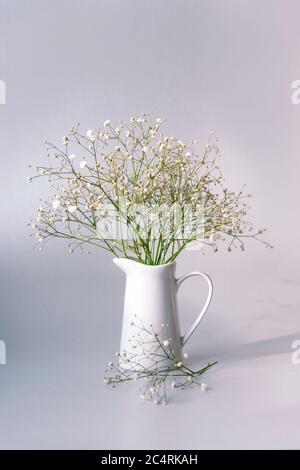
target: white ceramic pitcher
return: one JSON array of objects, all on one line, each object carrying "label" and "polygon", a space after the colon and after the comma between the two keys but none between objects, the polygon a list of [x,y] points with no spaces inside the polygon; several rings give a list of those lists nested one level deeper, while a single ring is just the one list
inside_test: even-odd
[{"label": "white ceramic pitcher", "polygon": [[[120,353],[126,352],[133,353],[133,345],[132,338],[136,331],[136,318],[140,319],[144,325],[152,324],[155,331],[159,334],[163,325],[168,338],[171,338],[174,353],[177,360],[182,360],[182,348],[195,330],[206,313],[212,297],[213,287],[212,282],[208,275],[201,272],[195,271],[185,275],[177,279],[175,276],[176,262],[168,264],[154,266],[142,264],[132,260],[121,258],[116,258],[112,261],[126,274],[126,283],[123,320]],[[177,292],[182,283],[187,279],[194,276],[199,276],[205,279],[208,285],[208,294],[205,302],[200,312],[191,327],[185,335],[181,336],[179,329],[177,299]]]}]

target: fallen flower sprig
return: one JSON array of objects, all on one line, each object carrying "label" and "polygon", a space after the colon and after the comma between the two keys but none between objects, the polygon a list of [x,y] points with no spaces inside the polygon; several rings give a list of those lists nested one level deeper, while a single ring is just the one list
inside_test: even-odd
[{"label": "fallen flower sprig", "polygon": [[117,360],[113,362],[109,362],[108,367],[105,372],[108,374],[104,381],[105,383],[114,387],[119,384],[134,382],[141,382],[140,398],[152,401],[156,404],[167,404],[168,400],[167,390],[169,381],[171,389],[177,389],[184,390],[194,385],[198,386],[203,392],[207,390],[208,385],[199,380],[202,375],[218,362],[208,363],[206,366],[196,370],[190,369],[183,360],[188,358],[188,354],[184,352],[182,360],[176,359],[175,353],[172,347],[172,339],[166,337],[166,331],[169,325],[162,325],[162,331],[158,334],[151,324],[147,327],[139,320],[139,324],[134,323],[137,332],[132,338],[134,345],[135,353],[128,353],[125,351],[116,353]]}]

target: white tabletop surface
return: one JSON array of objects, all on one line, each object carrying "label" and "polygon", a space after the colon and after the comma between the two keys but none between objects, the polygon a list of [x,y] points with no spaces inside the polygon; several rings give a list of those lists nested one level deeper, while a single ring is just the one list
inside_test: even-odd
[{"label": "white tabletop surface", "polygon": [[[300,415],[300,365],[294,365],[291,360],[293,340],[300,339],[298,313],[299,292],[297,279],[276,279],[271,253],[265,256],[270,264],[258,278],[252,265],[243,273],[236,269],[237,256],[231,263],[224,258],[205,258],[205,271],[213,259],[211,273],[215,283],[215,296],[209,312],[187,346],[191,365],[205,365],[208,361],[217,360],[219,364],[202,378],[210,387],[204,394],[197,388],[186,391],[170,391],[168,406],[157,406],[139,399],[138,385],[122,386],[113,390],[103,383],[104,367],[118,349],[122,300],[123,278],[107,257],[98,256],[96,260],[104,260],[108,280],[97,274],[95,259],[88,264],[79,257],[67,260],[75,271],[71,275],[64,258],[57,271],[54,264],[42,264],[42,255],[33,257],[33,269],[39,268],[31,279],[26,279],[26,263],[13,273],[16,290],[14,295],[3,290],[4,296],[10,297],[10,309],[5,320],[15,327],[7,339],[7,364],[0,366],[1,390],[0,410],[1,422],[0,448],[161,449],[183,449],[300,448],[298,428]],[[192,281],[190,287],[183,288],[180,306],[184,326],[191,322],[197,301],[188,302],[197,284]],[[186,254],[177,265],[180,274],[184,272],[190,255]],[[82,280],[88,277],[90,288],[81,292]],[[218,273],[219,260],[224,263],[222,273]],[[252,256],[245,255],[246,266]],[[252,277],[252,290],[248,289]]]}]

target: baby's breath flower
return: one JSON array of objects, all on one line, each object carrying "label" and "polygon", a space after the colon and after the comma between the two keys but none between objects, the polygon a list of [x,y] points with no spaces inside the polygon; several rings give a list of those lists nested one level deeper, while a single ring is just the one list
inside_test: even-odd
[{"label": "baby's breath flower", "polygon": [[94,141],[96,140],[96,137],[93,130],[91,129],[87,131],[86,135],[89,140]]},{"label": "baby's breath flower", "polygon": [[[45,177],[58,196],[53,201],[51,197],[44,202],[44,210],[39,210],[35,222],[45,241],[55,237],[72,240],[72,246],[83,250],[85,244],[91,244],[108,250],[115,256],[125,256],[150,265],[172,263],[180,253],[193,242],[203,240],[216,251],[219,244],[225,241],[228,252],[237,247],[243,251],[245,237],[259,240],[264,230],[255,230],[246,217],[248,208],[247,193],[235,193],[227,189],[217,163],[219,152],[217,139],[210,134],[209,142],[200,155],[196,155],[190,144],[160,133],[160,127],[164,120],[160,118],[153,121],[149,116],[143,114],[137,118],[132,117],[128,126],[113,127],[108,119],[104,123],[104,129],[89,129],[84,138],[77,125],[72,127],[71,133],[63,137],[63,144],[69,147],[60,149],[55,145],[47,144],[49,165],[37,168],[34,177]],[[98,230],[102,217],[97,212],[101,205],[112,206],[117,216],[127,221],[129,236],[120,241],[110,233],[102,233]],[[139,214],[128,217],[124,213],[142,205],[151,210],[158,206],[167,208],[160,219],[149,214],[150,231],[141,231],[138,223]],[[198,221],[196,208],[201,206],[201,223],[195,223],[191,230],[185,231],[179,222],[169,223],[174,205],[178,205],[184,210],[193,210],[192,219]],[[162,239],[156,236],[158,222],[165,233]],[[78,167],[72,163],[76,156],[80,156]],[[178,216],[178,221],[186,219]],[[68,154],[68,148],[74,153]],[[31,175],[27,181],[33,181]],[[263,242],[267,247],[271,244]]]},{"label": "baby's breath flower", "polygon": [[[134,353],[123,351],[118,364],[109,363],[110,371],[109,383],[113,386],[120,383],[128,383],[132,381],[143,383],[143,390],[140,389],[140,398],[150,400],[155,404],[159,405],[163,405],[167,404],[167,399],[168,379],[172,380],[170,384],[172,389],[184,389],[190,387],[194,384],[201,386],[199,379],[203,373],[216,363],[210,364],[203,368],[193,371],[188,368],[181,368],[182,362],[175,364],[181,367],[176,367],[172,364],[174,352],[167,350],[162,347],[163,340],[161,336],[163,329],[158,334],[152,327],[149,331],[149,325],[146,329],[138,318],[134,325],[137,329],[137,333],[133,334],[131,340],[134,341],[137,352]],[[123,367],[127,363],[124,359],[126,356],[131,368]]]},{"label": "baby's breath flower", "polygon": [[67,208],[70,213],[72,214],[77,210],[77,206],[75,205],[69,205],[71,206],[67,206],[69,207]]},{"label": "baby's breath flower", "polygon": [[59,208],[60,205],[60,201],[57,199],[55,199],[52,203],[52,207],[55,209]]}]

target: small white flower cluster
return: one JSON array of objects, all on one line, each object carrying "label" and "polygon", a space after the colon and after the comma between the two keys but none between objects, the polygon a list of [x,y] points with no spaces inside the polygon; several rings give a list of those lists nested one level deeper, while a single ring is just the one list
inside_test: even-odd
[{"label": "small white flower cluster", "polygon": [[[45,200],[43,209],[39,210],[35,222],[38,242],[43,244],[53,237],[69,239],[69,253],[78,248],[83,252],[83,247],[87,244],[103,248],[116,256],[129,257],[146,264],[161,264],[174,261],[181,251],[192,242],[200,239],[217,248],[217,242],[225,241],[229,252],[234,247],[244,248],[243,238],[248,237],[258,239],[265,229],[254,231],[251,223],[244,219],[249,205],[246,198],[251,197],[242,191],[236,194],[226,188],[217,163],[219,152],[217,139],[211,134],[208,143],[198,155],[193,149],[198,140],[187,142],[161,133],[161,126],[164,120],[160,118],[153,119],[148,115],[144,114],[138,117],[131,117],[128,126],[121,122],[116,125],[109,120],[105,120],[102,128],[88,130],[82,134],[78,125],[63,137],[63,149],[48,143],[48,164],[38,167],[35,175],[27,179],[31,182],[36,177],[46,177],[54,194]],[[148,230],[141,231],[141,224],[137,217],[131,217],[130,210],[138,205],[143,206],[148,213],[151,208],[176,206],[191,207],[193,224],[187,237],[182,238],[182,224],[176,225],[174,216],[168,227],[165,219],[160,224],[158,237],[154,235],[158,227],[153,224],[150,235]],[[120,240],[114,233],[107,233],[105,237],[96,230],[102,206],[110,205],[116,210],[120,219],[124,222],[123,209],[124,199],[129,213],[126,217],[128,237]],[[205,222],[197,223],[196,215],[200,205]]]},{"label": "small white flower cluster", "polygon": [[[160,334],[154,330],[152,325],[146,326],[139,320],[132,324],[136,327],[136,332],[132,339],[136,353],[132,354],[116,352],[117,361],[109,362],[106,371],[109,375],[104,379],[104,383],[115,387],[117,384],[135,382],[142,382],[143,386],[140,392],[140,398],[144,400],[149,400],[156,404],[166,405],[168,401],[167,391],[168,389],[168,382],[171,382],[170,388],[184,390],[193,385],[199,387],[203,393],[209,388],[207,384],[199,380],[203,373],[212,367],[216,362],[208,364],[207,366],[194,371],[186,365],[183,360],[177,360],[174,352],[172,348],[172,339],[166,338],[167,326],[163,325]],[[182,357],[187,358],[187,352]]]}]

